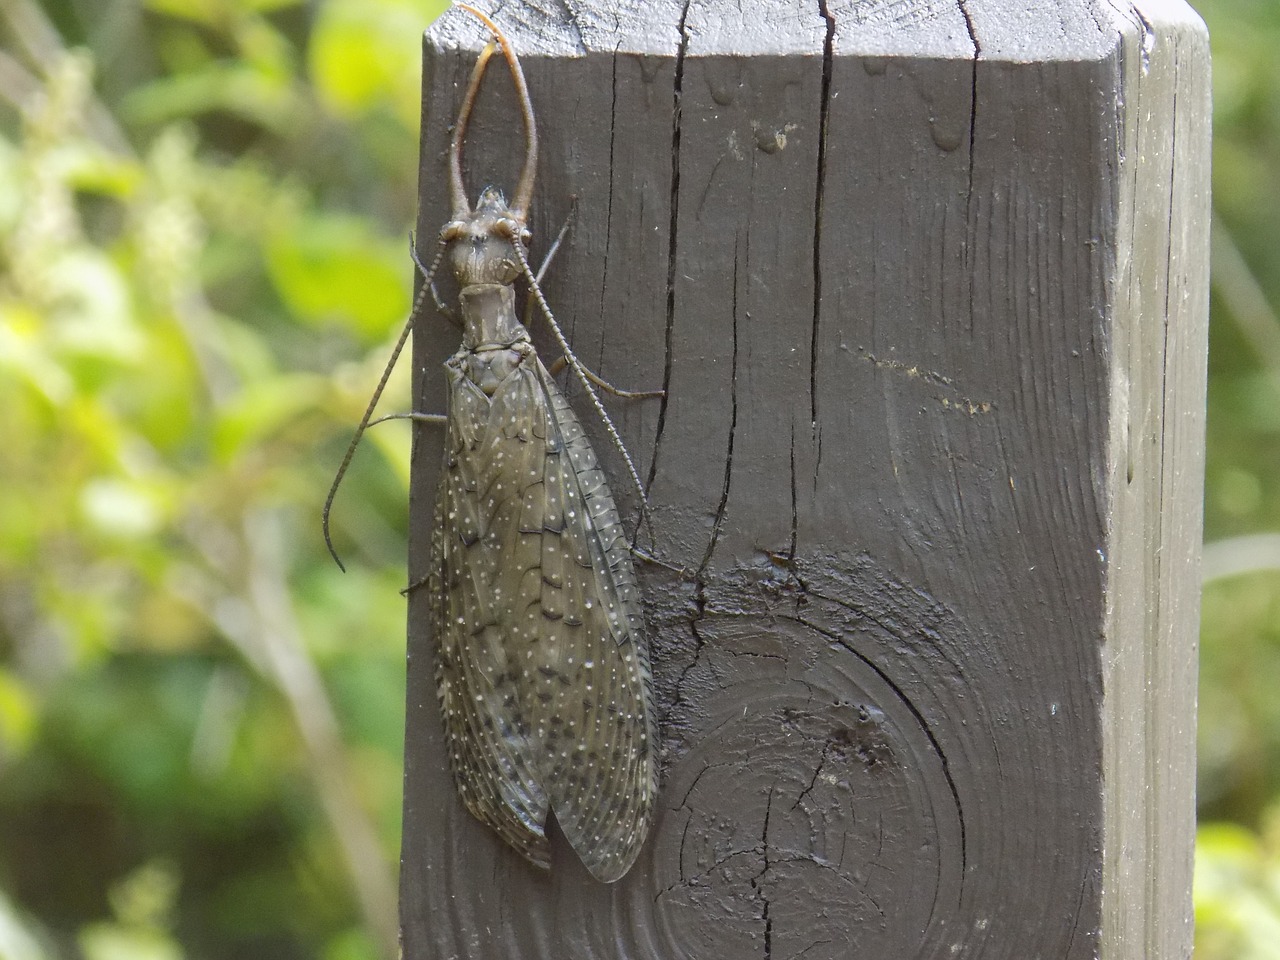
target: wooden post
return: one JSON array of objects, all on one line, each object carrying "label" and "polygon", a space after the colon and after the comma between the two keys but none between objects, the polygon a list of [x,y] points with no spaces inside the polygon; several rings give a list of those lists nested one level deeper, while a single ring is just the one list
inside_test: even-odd
[{"label": "wooden post", "polygon": [[[665,402],[605,399],[650,486],[656,555],[677,569],[641,563],[664,747],[660,814],[639,863],[616,885],[593,882],[557,835],[550,875],[528,866],[461,808],[442,751],[425,599],[412,596],[401,917],[405,958],[609,958],[667,960],[914,958],[1166,960],[1190,957],[1195,678],[1207,302],[1209,89],[1207,36],[1182,0],[699,0],[584,0],[571,4],[504,4],[495,14],[522,56],[543,137],[533,220],[535,260],[578,200],[572,231],[545,284],[582,361],[623,387],[667,389]],[[485,34],[470,18],[451,12],[426,33],[419,236],[433,237],[445,219],[445,150],[461,92]],[[469,189],[514,183],[523,151],[511,86],[495,69],[478,103],[464,158]],[[423,427],[414,452],[411,579],[425,572],[441,436]],[[414,331],[418,409],[443,409],[441,361],[458,346],[457,330],[431,315]],[[638,499],[588,408],[578,407],[628,519]],[[555,356],[540,325],[533,327],[545,359]]]}]

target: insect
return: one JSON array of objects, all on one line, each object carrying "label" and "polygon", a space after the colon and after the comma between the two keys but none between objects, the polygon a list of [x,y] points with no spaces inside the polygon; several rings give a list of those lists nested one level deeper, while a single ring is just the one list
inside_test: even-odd
[{"label": "insect", "polygon": [[[608,484],[575,414],[536,352],[516,312],[515,283],[522,278],[612,439],[618,444],[643,499],[638,476],[581,365],[568,347],[529,264],[527,223],[536,171],[538,134],[522,67],[509,41],[488,17],[468,5],[456,4],[481,20],[494,37],[477,58],[454,129],[449,152],[451,218],[443,227],[414,310],[419,309],[441,262],[447,258],[458,284],[463,344],[446,363],[447,414],[409,416],[446,425],[445,452],[434,512],[431,567],[422,587],[428,591],[436,656],[436,679],[453,779],[466,808],[532,863],[550,868],[546,824],[551,812],[583,865],[599,880],[612,883],[629,871],[649,831],[657,790],[656,749],[648,646],[631,554]],[[501,48],[522,107],[526,157],[512,204],[494,187],[484,188],[472,209],[463,183],[461,158],[467,127],[489,58]],[[325,507],[325,536],[334,492],[390,373],[387,368],[354,438]],[[394,363],[408,336],[408,325],[391,356]]]}]

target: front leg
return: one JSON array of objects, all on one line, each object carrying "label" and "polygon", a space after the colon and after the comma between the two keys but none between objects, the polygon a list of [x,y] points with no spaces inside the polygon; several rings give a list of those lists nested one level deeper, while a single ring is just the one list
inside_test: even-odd
[{"label": "front leg", "polygon": [[397,413],[384,415],[369,422],[368,427],[387,421],[401,419],[407,419],[430,424],[445,424],[448,420],[447,415],[413,412]]}]

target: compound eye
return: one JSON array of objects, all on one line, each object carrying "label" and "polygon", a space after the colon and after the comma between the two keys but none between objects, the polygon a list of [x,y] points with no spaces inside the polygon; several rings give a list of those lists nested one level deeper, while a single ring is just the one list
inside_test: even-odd
[{"label": "compound eye", "polygon": [[440,235],[441,241],[447,243],[457,239],[465,235],[467,225],[462,221],[453,220],[447,223],[442,227]]},{"label": "compound eye", "polygon": [[527,228],[522,228],[518,237],[523,244],[528,245],[531,240],[532,236],[531,230]]}]

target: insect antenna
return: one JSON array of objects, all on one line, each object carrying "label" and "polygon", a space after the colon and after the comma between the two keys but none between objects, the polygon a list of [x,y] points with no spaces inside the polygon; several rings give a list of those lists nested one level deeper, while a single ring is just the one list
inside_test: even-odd
[{"label": "insect antenna", "polygon": [[341,482],[352,460],[363,434],[370,424],[377,404],[411,332],[413,324],[430,289],[432,280],[444,256],[445,244],[441,240],[437,246],[437,251],[426,273],[421,287],[414,301],[408,318],[381,376],[332,482],[322,512],[322,526],[325,543],[338,568],[345,573],[345,567],[339,557],[331,540],[330,515],[332,506]]},{"label": "insect antenna", "polygon": [[[519,61],[508,40],[499,27],[484,13],[466,3],[456,3],[455,6],[470,13],[481,21],[501,47],[512,76],[521,110],[525,132],[526,157],[510,210],[516,219],[522,223],[526,221],[532,198],[536,169],[538,146],[535,119],[526,81]],[[461,175],[461,145],[475,96],[474,90],[469,88],[451,144],[452,183],[455,189],[464,190]],[[472,78],[472,86],[477,89],[491,50],[489,45],[478,59]],[[461,203],[467,204],[464,195]]]},{"label": "insect antenna", "polygon": [[490,41],[477,57],[453,130],[449,151],[450,178],[449,184],[452,215],[455,220],[463,219],[471,212],[462,175],[461,153],[470,119],[487,64],[495,49],[494,41]]}]

